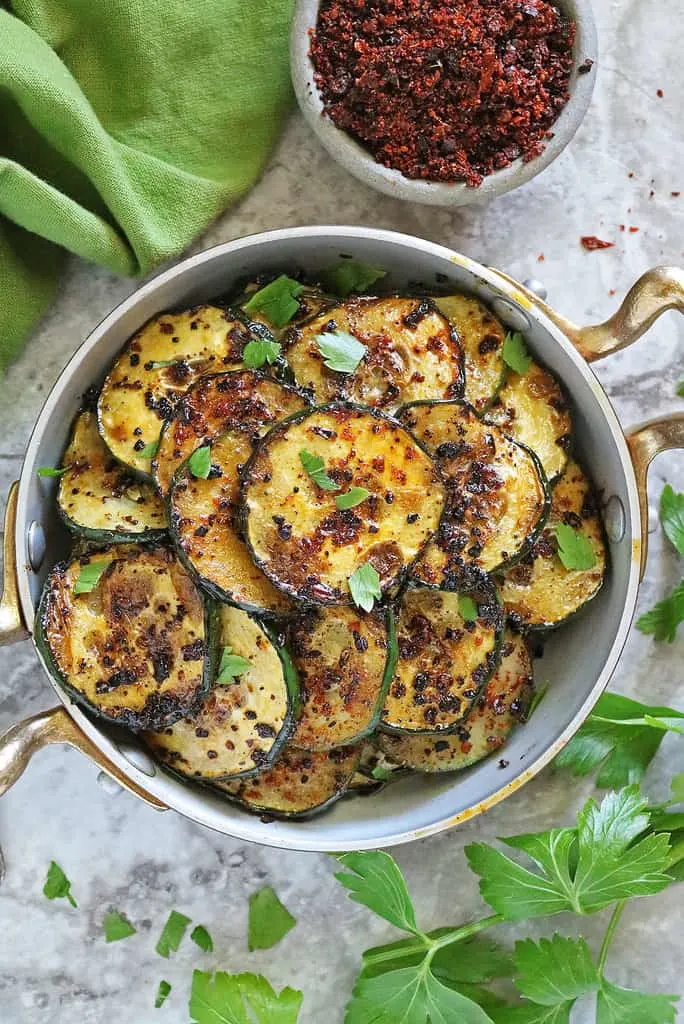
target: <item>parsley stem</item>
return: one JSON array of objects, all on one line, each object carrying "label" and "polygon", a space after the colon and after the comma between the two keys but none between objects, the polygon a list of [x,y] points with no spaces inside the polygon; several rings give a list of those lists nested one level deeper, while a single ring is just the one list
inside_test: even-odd
[{"label": "parsley stem", "polygon": [[504,921],[504,917],[499,914],[494,914],[477,921],[462,926],[437,939],[433,940],[432,944],[431,953],[434,954],[438,949],[463,940],[468,938],[477,933]]},{"label": "parsley stem", "polygon": [[600,949],[598,961],[598,968],[599,974],[602,974],[607,958],[609,948],[621,917],[626,905],[627,901],[623,899],[617,903],[614,908]]}]

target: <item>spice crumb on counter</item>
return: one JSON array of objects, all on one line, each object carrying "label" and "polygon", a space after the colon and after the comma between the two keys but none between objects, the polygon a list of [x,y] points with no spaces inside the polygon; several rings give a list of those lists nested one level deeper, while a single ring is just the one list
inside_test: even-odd
[{"label": "spice crumb on counter", "polygon": [[[595,236],[582,236],[580,239],[581,244],[586,251],[594,251],[614,247],[615,243],[603,240]],[[624,229],[623,225],[620,230]]]}]

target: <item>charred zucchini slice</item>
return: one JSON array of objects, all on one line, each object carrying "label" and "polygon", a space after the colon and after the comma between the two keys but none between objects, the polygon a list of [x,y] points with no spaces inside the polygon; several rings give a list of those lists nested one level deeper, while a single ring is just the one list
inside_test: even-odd
[{"label": "charred zucchini slice", "polygon": [[187,777],[205,780],[245,777],[263,770],[271,765],[291,733],[298,699],[297,681],[290,660],[283,660],[265,630],[243,610],[223,605],[219,611],[218,641],[219,653],[225,649],[249,662],[250,668],[224,683],[216,680],[194,716],[180,720],[160,732],[146,733],[143,738],[152,752],[164,765]]},{"label": "charred zucchini slice", "polygon": [[[394,421],[373,410],[347,405],[333,405],[312,410],[274,427],[259,445],[245,471],[243,483],[243,511],[246,538],[257,564],[278,587],[293,597],[323,604],[349,603],[349,579],[355,571],[369,561],[378,572],[382,589],[387,590],[419,553],[438,525],[445,493],[431,460],[411,435]],[[303,468],[302,453],[320,458],[334,489],[325,489]],[[370,495],[355,507],[339,510],[335,498],[353,486],[367,489]]]},{"label": "charred zucchini slice", "polygon": [[152,485],[137,478],[114,459],[99,435],[95,413],[85,409],[76,417],[70,442],[62,460],[66,470],[60,480],[57,498],[58,508],[65,523],[72,532],[99,543],[122,541],[149,540],[160,537],[167,529],[166,510]]},{"label": "charred zucchini slice", "polygon": [[[288,334],[286,357],[298,384],[311,393],[318,403],[345,400],[392,410],[403,402],[433,397],[461,397],[463,390],[463,357],[455,331],[431,299],[397,297],[383,298],[354,297],[318,315]],[[318,335],[338,332],[350,334],[366,347],[366,353],[352,374],[327,369],[317,342]]]},{"label": "charred zucchini slice", "polygon": [[[606,550],[597,497],[588,478],[576,462],[571,459],[563,475],[553,488],[551,513],[546,527],[528,555],[504,574],[499,591],[507,613],[520,628],[552,628],[564,622],[596,596],[604,580],[606,568]],[[588,569],[566,569],[559,558],[556,528],[561,523],[583,533],[589,539],[596,563]]]},{"label": "charred zucchini slice", "polygon": [[172,418],[166,421],[162,429],[157,453],[152,463],[155,480],[162,493],[168,493],[174,472],[197,447],[207,444],[230,430],[240,429],[257,438],[276,422],[304,408],[308,403],[293,390],[249,369],[205,376],[194,383],[178,402]]},{"label": "charred zucchini slice", "polygon": [[242,782],[218,783],[214,786],[247,809],[260,814],[267,814],[277,818],[304,818],[313,816],[327,809],[343,795],[356,771],[360,757],[360,744],[318,753],[303,751],[289,745],[273,766],[255,778]]},{"label": "charred zucchini slice", "polygon": [[212,371],[241,364],[244,346],[252,337],[247,327],[228,310],[212,306],[200,306],[183,312],[161,314],[151,320],[131,338],[115,362],[103,386],[98,403],[99,430],[108,448],[117,459],[138,472],[149,475],[154,452],[152,447],[158,440],[163,422],[172,415],[174,403],[196,378]]},{"label": "charred zucchini slice", "polygon": [[513,562],[533,544],[548,513],[549,495],[547,483],[538,459],[532,451],[511,439],[495,426],[483,423],[469,405],[459,402],[427,402],[405,406],[399,417],[433,456],[447,485],[447,505],[438,533],[413,568],[413,576],[422,583],[450,589],[466,563],[491,572]]},{"label": "charred zucchini slice", "polygon": [[[158,546],[115,545],[54,567],[46,581],[36,619],[36,638],[49,670],[76,701],[108,720],[133,730],[159,730],[196,711],[207,687],[210,669],[204,604],[189,575],[171,550]],[[78,592],[87,576],[94,587],[87,592]]]},{"label": "charred zucchini slice", "polygon": [[506,370],[502,355],[505,333],[503,326],[483,304],[473,297],[461,294],[435,298],[435,302],[440,311],[455,327],[463,351],[465,372],[465,398],[480,414],[491,405],[503,384]]},{"label": "charred zucchini slice", "polygon": [[202,587],[220,600],[234,603],[247,610],[286,613],[291,606],[284,594],[277,589],[253,561],[243,540],[236,519],[239,495],[239,470],[248,460],[253,451],[252,435],[247,431],[235,430],[215,440],[211,446],[211,468],[208,478],[198,478],[193,474],[189,460],[176,472],[169,496],[169,519],[171,534],[181,557]]},{"label": "charred zucchini slice", "polygon": [[394,762],[405,767],[428,773],[456,771],[464,769],[487,757],[502,747],[517,724],[523,720],[533,694],[532,667],[525,639],[509,630],[505,635],[501,651],[501,663],[465,721],[459,725],[455,733],[447,735],[437,733],[418,736],[379,734],[378,739],[381,750]]},{"label": "charred zucchini slice", "polygon": [[487,421],[498,425],[505,433],[533,450],[538,457],[549,481],[554,481],[563,471],[567,463],[572,437],[572,424],[567,400],[558,382],[550,372],[533,362],[524,374],[518,374],[509,368],[504,385],[486,416]]},{"label": "charred zucchini slice", "polygon": [[[483,580],[476,588],[464,581],[464,590],[462,594],[419,588],[406,590],[402,600],[397,621],[398,662],[382,711],[381,728],[390,732],[405,733],[454,731],[473,706],[498,664],[503,626],[502,614],[491,582]],[[477,618],[469,619],[472,612]]]},{"label": "charred zucchini slice", "polygon": [[319,608],[306,609],[291,628],[291,648],[301,687],[302,710],[292,741],[298,748],[316,751],[327,750],[354,742],[371,732],[376,727],[396,660],[396,641],[392,613],[376,610],[368,615],[348,607]]}]

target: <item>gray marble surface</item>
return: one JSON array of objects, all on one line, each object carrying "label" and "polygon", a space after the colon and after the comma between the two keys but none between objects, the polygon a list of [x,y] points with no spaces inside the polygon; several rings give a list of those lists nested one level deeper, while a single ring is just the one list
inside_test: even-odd
[{"label": "gray marble surface", "polygon": [[[351,902],[333,880],[329,858],[253,847],[207,832],[171,813],[154,812],[124,793],[112,796],[97,785],[95,768],[76,752],[55,748],[41,753],[0,805],[0,839],[8,868],[0,889],[0,1020],[5,1024],[45,1021],[58,1024],[185,1022],[191,967],[263,971],[275,985],[291,984],[305,990],[303,1024],[339,1024],[363,947],[393,937],[391,929]],[[294,114],[262,180],[245,201],[214,223],[197,247],[267,228],[305,223],[353,223],[393,228],[442,242],[520,278],[532,275],[545,281],[553,304],[583,323],[606,317],[635,278],[650,265],[684,261],[684,135],[681,111],[684,71],[681,53],[682,0],[603,0],[595,6],[603,45],[596,94],[588,117],[571,147],[537,180],[498,201],[453,212],[409,206],[367,190],[332,163]],[[425,927],[466,919],[481,910],[476,884],[465,867],[461,849],[469,841],[568,823],[592,785],[547,773],[485,816],[454,831],[398,850]],[[57,302],[20,359],[0,383],[0,501],[17,475],[31,426],[46,393],[74,347],[134,284],[75,261],[70,265]],[[625,425],[682,407],[674,386],[684,375],[684,320],[668,313],[646,339],[597,369]],[[609,959],[617,983],[683,993],[682,932],[683,887],[629,907]],[[634,632],[615,675],[614,689],[684,709],[683,640],[661,646]],[[0,651],[0,729],[54,702],[29,642]],[[248,955],[245,936],[248,893],[265,883],[273,884],[300,922],[279,947]],[[172,906],[207,925],[214,935],[216,953],[203,957],[189,941],[169,963],[154,954],[155,938]],[[656,529],[639,607],[647,608],[681,578],[681,566]],[[79,910],[45,900],[40,893],[49,859],[58,859],[72,879]],[[683,741],[667,737],[648,781],[649,793],[663,794],[667,775],[684,769]],[[107,947],[100,932],[103,913],[110,905],[126,911],[141,933],[131,940]],[[684,488],[684,458],[676,454],[660,457],[650,476],[654,496],[666,479]],[[578,239],[588,233],[616,242],[614,249],[587,254]],[[162,1011],[153,1010],[154,993],[162,976],[174,983],[173,995]],[[595,943],[606,923],[601,915],[583,920],[583,933]],[[594,1020],[589,1007],[577,1007],[576,1024]],[[574,930],[576,921],[556,919],[557,928]]]}]

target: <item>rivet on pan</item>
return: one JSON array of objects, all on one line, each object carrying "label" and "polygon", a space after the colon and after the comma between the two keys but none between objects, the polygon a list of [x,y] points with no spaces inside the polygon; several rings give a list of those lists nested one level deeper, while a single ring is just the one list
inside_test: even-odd
[{"label": "rivet on pan", "polygon": [[606,503],[604,510],[604,522],[607,535],[609,540],[613,543],[619,543],[624,537],[626,525],[626,520],[623,502],[617,495],[612,495]]},{"label": "rivet on pan", "polygon": [[33,571],[36,572],[40,569],[45,555],[46,547],[46,542],[44,530],[40,522],[33,520],[29,527],[27,537],[27,550],[29,563]]},{"label": "rivet on pan", "polygon": [[150,777],[156,776],[156,767],[153,761],[145,752],[135,745],[123,742],[119,742],[117,745],[120,752],[127,761],[140,771]]},{"label": "rivet on pan", "polygon": [[114,796],[122,792],[123,788],[119,783],[104,771],[100,771],[97,776],[97,783],[107,795]]},{"label": "rivet on pan", "polygon": [[542,282],[535,278],[525,278],[523,282],[524,287],[530,291],[543,301],[546,300],[548,293],[546,288]]},{"label": "rivet on pan", "polygon": [[659,513],[657,507],[649,503],[648,508],[648,533],[651,534],[657,531],[659,521]]},{"label": "rivet on pan", "polygon": [[530,328],[530,321],[520,308],[508,300],[501,298],[495,298],[492,303],[493,310],[506,326],[516,331],[524,331]]}]

